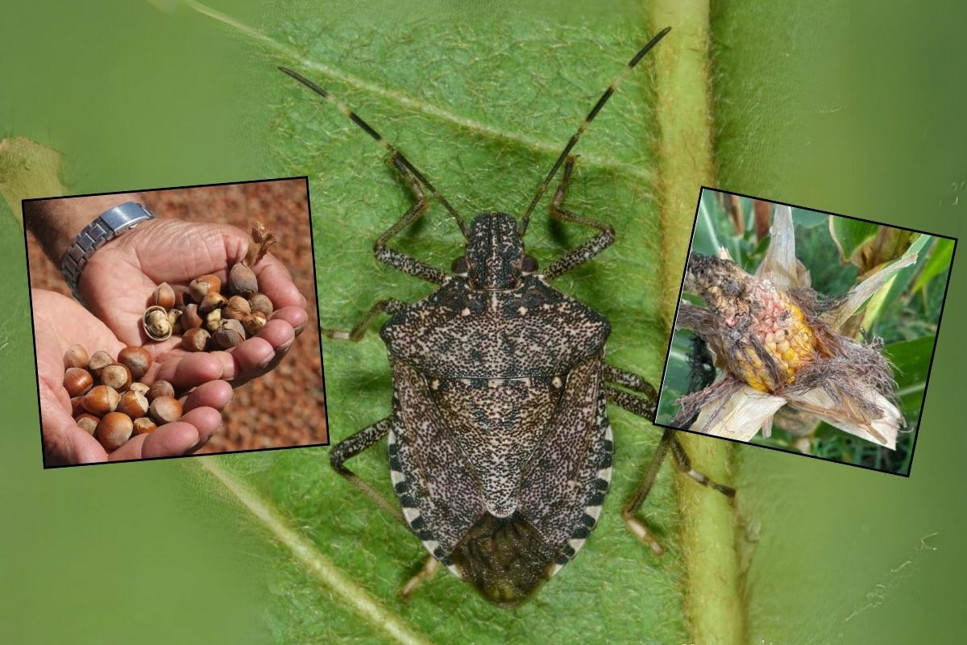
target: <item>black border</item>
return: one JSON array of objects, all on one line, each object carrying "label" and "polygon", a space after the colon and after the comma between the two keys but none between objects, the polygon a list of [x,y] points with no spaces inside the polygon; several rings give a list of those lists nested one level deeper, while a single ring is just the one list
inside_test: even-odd
[{"label": "black border", "polygon": [[790,207],[873,224],[949,240],[954,242],[944,293],[938,318],[934,342],[925,380],[920,411],[917,421],[917,429],[910,455],[909,467],[906,473],[892,472],[858,464],[851,464],[815,455],[800,453],[773,446],[752,443],[685,429],[656,422],[670,361],[671,350],[675,331],[674,322],[668,341],[665,364],[658,390],[655,417],[652,421],[653,425],[713,439],[770,450],[780,453],[794,456],[811,458],[823,462],[843,465],[901,477],[909,478],[912,472],[916,446],[920,436],[921,423],[940,333],[945,308],[952,278],[958,238],[952,236],[927,232],[917,229],[880,222],[819,209],[717,188],[710,186],[702,185],[697,200],[688,249],[673,320],[677,322],[684,286],[685,274],[694,239],[702,198],[706,190]]},{"label": "black border", "polygon": [[[92,466],[213,457],[224,455],[287,450],[331,446],[331,438],[329,428],[328,407],[321,328],[318,324],[317,331],[320,356],[320,374],[322,382],[323,402],[323,411],[326,430],[326,441],[322,443],[314,443],[299,445],[220,452],[197,455],[179,455],[78,464],[46,465],[43,449],[43,413],[40,398],[40,380],[37,359],[36,332],[34,322],[34,310],[30,274],[29,247],[29,232],[25,222],[23,227],[27,286],[36,382],[40,445],[43,470],[56,470]],[[311,257],[313,262],[312,270],[314,294],[317,319],[319,315],[318,278],[315,268],[316,249],[311,206],[312,202],[308,175],[221,182],[205,184],[195,184],[143,189],[131,189],[92,193],[23,199],[21,203],[22,212],[26,212],[25,206],[28,202],[57,200],[130,193],[145,193],[188,189],[209,188],[297,180],[301,180],[305,183]]]}]

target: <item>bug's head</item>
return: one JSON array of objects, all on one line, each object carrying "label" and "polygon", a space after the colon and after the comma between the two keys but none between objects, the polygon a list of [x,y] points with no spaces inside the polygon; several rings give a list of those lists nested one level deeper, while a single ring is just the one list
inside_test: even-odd
[{"label": "bug's head", "polygon": [[523,243],[517,231],[517,223],[513,217],[505,213],[493,212],[476,216],[472,221],[465,255],[454,260],[452,269],[455,274],[467,277],[474,289],[491,290],[512,289],[519,286],[522,275],[535,272],[537,268],[536,260],[524,253]]}]

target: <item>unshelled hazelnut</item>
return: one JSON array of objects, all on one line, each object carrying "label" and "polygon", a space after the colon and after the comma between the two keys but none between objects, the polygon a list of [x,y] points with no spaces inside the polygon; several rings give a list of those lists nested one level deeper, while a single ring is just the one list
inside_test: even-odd
[{"label": "unshelled hazelnut", "polygon": [[72,344],[66,351],[64,355],[64,364],[65,368],[78,367],[87,367],[89,363],[89,356],[87,351],[81,344]]},{"label": "unshelled hazelnut", "polygon": [[190,329],[185,332],[182,338],[182,348],[188,351],[194,352],[205,351],[208,345],[210,338],[210,334],[206,329],[198,327]]},{"label": "unshelled hazelnut", "polygon": [[131,372],[125,365],[118,363],[113,363],[101,369],[100,379],[101,383],[109,386],[120,392],[129,388],[132,381],[132,376]]},{"label": "unshelled hazelnut", "polygon": [[147,397],[149,402],[161,397],[174,397],[175,392],[171,383],[165,380],[161,380],[159,379],[150,386]]},{"label": "unshelled hazelnut", "polygon": [[83,405],[83,401],[84,397],[82,396],[70,399],[71,405],[71,416],[76,418],[78,416],[86,412],[86,410]]},{"label": "unshelled hazelnut", "polygon": [[240,321],[233,319],[223,319],[218,329],[212,336],[217,347],[226,350],[234,347],[246,339],[244,328]]},{"label": "unshelled hazelnut", "polygon": [[109,412],[103,416],[95,431],[95,436],[108,453],[121,447],[131,436],[133,432],[133,423],[131,418],[120,412]]},{"label": "unshelled hazelnut", "polygon": [[133,419],[144,416],[148,413],[149,405],[147,398],[144,394],[131,390],[121,393],[119,404],[116,411],[120,412],[125,414]]},{"label": "unshelled hazelnut", "polygon": [[251,313],[251,307],[247,299],[238,295],[233,295],[227,300],[226,308],[230,307],[244,314]]},{"label": "unshelled hazelnut", "polygon": [[254,293],[248,300],[252,312],[260,311],[267,316],[271,315],[274,309],[271,301],[264,293]]},{"label": "unshelled hazelnut", "polygon": [[232,266],[229,275],[229,290],[232,295],[240,295],[248,299],[258,291],[258,283],[254,271],[244,264],[240,262]]},{"label": "unshelled hazelnut", "polygon": [[185,306],[181,318],[182,326],[184,330],[188,330],[201,327],[203,323],[203,319],[198,312],[198,306],[195,304],[189,304]]},{"label": "unshelled hazelnut", "polygon": [[132,382],[129,387],[129,391],[137,392],[147,396],[149,391],[149,386],[144,383],[140,382]]},{"label": "unshelled hazelnut", "polygon": [[100,421],[98,417],[88,413],[83,413],[76,417],[75,421],[77,425],[93,436]]},{"label": "unshelled hazelnut", "polygon": [[148,351],[142,347],[136,346],[129,346],[122,349],[118,355],[118,362],[126,366],[130,370],[133,381],[138,381],[144,376],[151,364],[151,357]]},{"label": "unshelled hazelnut", "polygon": [[65,371],[64,380],[64,386],[70,397],[77,397],[86,393],[93,387],[94,381],[93,377],[87,370],[80,367],[70,367]]},{"label": "unshelled hazelnut", "polygon": [[102,350],[97,350],[91,357],[88,366],[89,371],[95,376],[99,377],[102,369],[107,366],[115,362],[113,358],[106,352]]},{"label": "unshelled hazelnut", "polygon": [[195,279],[189,285],[189,292],[192,298],[196,303],[200,303],[207,294],[214,293],[219,293],[221,286],[221,279],[212,274],[206,274]]},{"label": "unshelled hazelnut", "polygon": [[183,309],[187,304],[191,302],[191,299],[188,286],[183,284],[172,285],[175,296],[175,300],[174,307]]},{"label": "unshelled hazelnut", "polygon": [[140,417],[133,420],[133,425],[134,435],[147,434],[151,432],[157,428],[157,424],[148,417]]},{"label": "unshelled hazelnut", "polygon": [[176,399],[169,396],[162,396],[154,399],[149,406],[149,415],[155,422],[161,425],[175,421],[182,416],[182,404]]},{"label": "unshelled hazelnut", "polygon": [[156,288],[151,297],[149,303],[150,306],[157,306],[165,309],[169,309],[173,307],[176,299],[174,289],[167,282],[163,282]]},{"label": "unshelled hazelnut", "polygon": [[82,398],[82,406],[88,412],[97,416],[103,417],[107,413],[115,411],[119,403],[120,397],[119,393],[113,388],[107,385],[96,385]]}]

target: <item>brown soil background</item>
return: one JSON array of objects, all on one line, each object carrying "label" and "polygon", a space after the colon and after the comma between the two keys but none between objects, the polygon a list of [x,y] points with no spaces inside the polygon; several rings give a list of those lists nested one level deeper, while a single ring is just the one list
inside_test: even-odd
[{"label": "brown soil background", "polygon": [[[286,357],[275,370],[236,389],[233,402],[223,410],[224,427],[197,454],[204,454],[322,444],[328,443],[307,183],[303,178],[237,184],[160,190],[142,193],[146,205],[156,216],[198,222],[231,224],[248,233],[254,222],[261,221],[278,239],[270,251],[287,266],[299,290],[307,299],[308,322]],[[48,289],[71,296],[59,270],[46,256],[32,235],[28,235],[28,257],[31,287]]]}]

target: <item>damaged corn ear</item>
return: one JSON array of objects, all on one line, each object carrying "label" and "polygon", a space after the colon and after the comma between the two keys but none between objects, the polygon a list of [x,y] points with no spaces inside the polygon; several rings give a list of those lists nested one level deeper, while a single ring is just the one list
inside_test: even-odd
[{"label": "damaged corn ear", "polygon": [[709,311],[713,312],[722,328],[701,330],[715,353],[730,371],[756,390],[771,393],[794,382],[796,372],[813,360],[818,350],[817,338],[803,311],[789,296],[775,288],[768,279],[760,279],[744,272],[732,260],[692,254],[685,287],[702,296]]},{"label": "damaged corn ear", "polygon": [[768,387],[770,372],[764,368],[752,373],[744,381],[758,390],[773,392],[776,386],[794,383],[796,372],[815,357],[817,350],[817,339],[803,312],[789,297],[773,288],[769,282],[752,279],[758,283],[752,291],[761,298],[753,307],[752,342],[760,343],[776,365],[780,382]]}]

